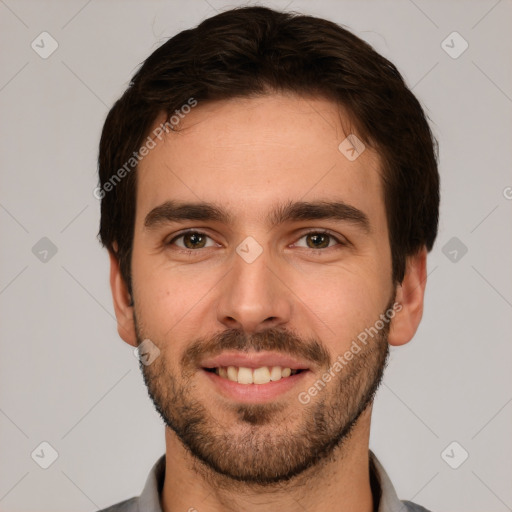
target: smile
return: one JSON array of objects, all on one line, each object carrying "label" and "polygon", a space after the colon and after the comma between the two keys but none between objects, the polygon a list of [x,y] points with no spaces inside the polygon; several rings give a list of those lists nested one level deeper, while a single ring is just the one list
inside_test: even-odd
[{"label": "smile", "polygon": [[292,369],[288,367],[274,366],[270,367],[264,366],[257,368],[240,367],[232,366],[226,366],[228,367],[205,368],[205,370],[214,373],[220,377],[237,383],[246,385],[255,384],[266,384],[270,382],[275,382],[284,379],[301,372],[301,369]]}]

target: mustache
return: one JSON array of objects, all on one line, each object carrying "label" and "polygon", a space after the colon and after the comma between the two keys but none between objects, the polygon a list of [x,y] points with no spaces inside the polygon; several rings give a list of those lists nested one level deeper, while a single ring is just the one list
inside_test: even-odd
[{"label": "mustache", "polygon": [[256,351],[254,352],[269,351],[280,353],[299,358],[307,362],[326,367],[331,367],[331,358],[325,347],[315,338],[303,339],[293,331],[273,328],[261,332],[249,334],[239,329],[229,329],[215,334],[210,337],[203,337],[198,339],[187,348],[181,359],[181,364],[184,369],[193,370],[199,366],[202,359],[219,355],[225,351],[232,350],[243,352]]}]

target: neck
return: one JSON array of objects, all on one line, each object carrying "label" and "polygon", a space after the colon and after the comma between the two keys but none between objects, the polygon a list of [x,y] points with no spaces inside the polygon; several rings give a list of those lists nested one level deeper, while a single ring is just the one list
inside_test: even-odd
[{"label": "neck", "polygon": [[341,446],[337,447],[329,457],[288,481],[266,486],[259,486],[236,481],[215,472],[191,455],[171,429],[166,428],[166,463],[165,478],[161,498],[162,511],[167,512],[183,511],[216,512],[273,512],[277,510],[284,512],[295,512],[298,508],[314,512],[329,510],[363,512],[372,512],[374,507],[369,475],[369,434],[371,406],[359,418],[351,433]]}]

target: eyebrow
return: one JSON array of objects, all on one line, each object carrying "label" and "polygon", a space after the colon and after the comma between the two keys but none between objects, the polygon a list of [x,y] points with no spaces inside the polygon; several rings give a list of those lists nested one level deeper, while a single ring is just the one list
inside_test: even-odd
[{"label": "eyebrow", "polygon": [[[274,206],[267,217],[267,224],[269,228],[289,222],[316,220],[331,220],[347,222],[357,227],[367,234],[372,232],[371,226],[368,216],[361,210],[342,201],[333,201],[297,202],[290,201],[286,203]],[[146,230],[152,230],[169,223],[194,220],[199,221],[215,221],[226,224],[233,224],[234,216],[213,203],[202,202],[188,203],[173,201],[167,201],[149,211],[143,224]]]}]

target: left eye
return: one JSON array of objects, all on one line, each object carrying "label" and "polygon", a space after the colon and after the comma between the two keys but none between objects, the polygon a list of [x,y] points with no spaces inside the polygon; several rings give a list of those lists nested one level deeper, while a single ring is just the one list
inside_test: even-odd
[{"label": "left eye", "polygon": [[[311,232],[302,236],[299,240],[306,239],[306,247],[310,249],[323,249],[328,248],[337,243],[342,245],[342,242],[335,237],[329,233],[325,232]],[[336,243],[331,244],[333,241]]]}]

